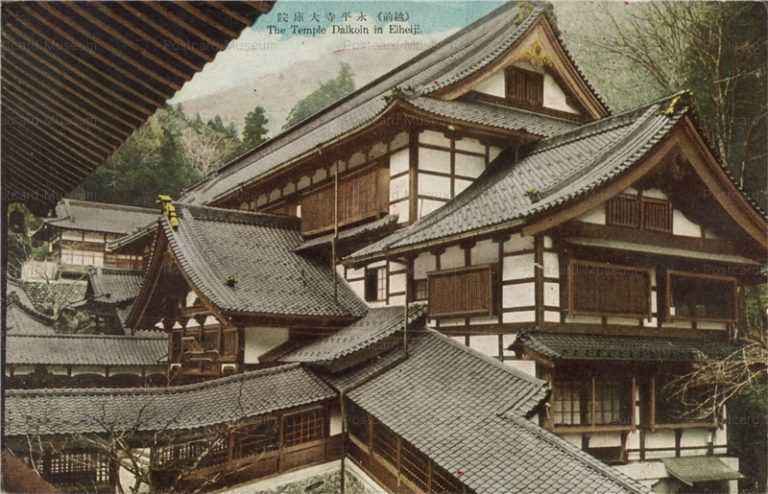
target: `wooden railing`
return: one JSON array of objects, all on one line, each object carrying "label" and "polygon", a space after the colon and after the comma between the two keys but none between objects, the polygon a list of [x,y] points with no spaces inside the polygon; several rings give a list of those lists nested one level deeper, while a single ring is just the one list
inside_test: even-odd
[{"label": "wooden railing", "polygon": [[[366,219],[387,212],[389,196],[389,179],[387,169],[375,166],[340,180],[338,194],[338,224],[342,226]],[[335,186],[330,184],[304,197],[301,204],[302,224],[302,230],[304,234],[310,234],[322,232],[333,228],[335,211]]]},{"label": "wooden railing", "polygon": [[493,279],[493,267],[489,265],[481,265],[428,273],[429,313],[431,317],[451,317],[473,315],[490,315],[494,313]]}]

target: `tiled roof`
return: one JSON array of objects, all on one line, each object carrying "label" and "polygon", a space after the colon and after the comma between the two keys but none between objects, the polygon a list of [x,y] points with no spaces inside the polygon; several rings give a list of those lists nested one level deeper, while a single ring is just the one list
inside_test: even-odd
[{"label": "tiled roof", "polygon": [[55,334],[54,321],[50,318],[30,309],[21,303],[15,294],[11,294],[8,300],[6,312],[6,318],[4,322],[4,329],[15,334]]},{"label": "tiled roof", "polygon": [[151,366],[164,365],[168,349],[167,337],[163,334],[148,336],[77,335],[65,334],[34,335],[26,334],[18,334],[14,331],[6,336],[6,363],[13,365],[30,365],[91,366]]},{"label": "tiled roof", "polygon": [[539,494],[545,492],[551,494],[581,492],[617,493],[647,492],[643,487],[561,439],[545,431],[527,418],[548,394],[546,383],[498,362],[432,331],[411,339],[408,358],[398,363],[397,351],[383,357],[396,365],[382,366],[383,372],[348,392],[349,398],[397,434],[420,450],[478,494],[508,492]]},{"label": "tiled roof", "polygon": [[[364,223],[360,225],[340,231],[338,237],[338,241],[349,241],[369,236],[370,235],[379,233],[381,235],[391,232],[397,223],[398,215],[387,215],[380,219]],[[334,233],[330,233],[303,241],[294,251],[297,252],[307,251],[322,246],[330,245],[333,239]]]},{"label": "tiled roof", "polygon": [[353,254],[352,259],[376,255],[386,249],[396,249],[493,226],[511,223],[548,210],[580,197],[623,174],[664,137],[688,110],[687,105],[679,105],[670,116],[665,111],[673,96],[640,108],[581,126],[572,131],[538,142],[529,154],[515,164],[512,153],[502,153],[482,176],[452,201],[413,224]]},{"label": "tiled roof", "polygon": [[134,243],[139,243],[147,241],[151,241],[155,234],[157,227],[157,217],[154,217],[150,223],[116,239],[107,241],[106,246],[106,250],[109,252],[116,252]]},{"label": "tiled roof", "polygon": [[551,137],[575,128],[580,124],[571,120],[549,116],[511,107],[482,102],[468,100],[464,101],[455,100],[449,101],[423,96],[409,100],[408,103],[424,111],[440,116],[510,131],[519,131],[543,137]]},{"label": "tiled roof", "polygon": [[[366,349],[403,330],[404,306],[390,306],[386,307],[369,309],[366,316],[331,335],[309,344],[281,358],[284,362],[299,362],[321,364],[342,358],[356,352]],[[426,314],[426,310],[423,305],[409,304],[408,323],[412,323]]]},{"label": "tiled roof", "polygon": [[[521,36],[548,8],[544,2],[513,1],[507,3],[410,60],[260,146],[223,167],[207,180],[190,189],[182,198],[183,202],[208,203],[247,183],[288,165],[294,160],[339,137],[360,128],[376,119],[388,106],[387,97],[396,89],[401,89],[417,99],[461,77],[467,76],[494,60],[517,41]],[[486,122],[477,111],[467,112],[463,104],[448,110],[470,118],[475,123]],[[505,120],[504,128],[520,128],[513,121],[493,115],[487,124]],[[521,114],[519,118],[528,125],[532,118]],[[420,99],[417,104],[427,105],[431,103]],[[538,130],[543,133],[543,126]]]},{"label": "tiled roof", "polygon": [[597,360],[692,362],[725,357],[740,349],[742,345],[724,340],[665,337],[623,336],[547,333],[529,333],[520,335],[512,346],[516,347],[521,346],[553,359]]},{"label": "tiled roof", "polygon": [[20,280],[11,277],[7,277],[6,297],[7,295],[6,317],[4,324],[4,329],[8,331],[13,331],[14,334],[55,334],[55,321],[50,317],[37,310],[23,284]]},{"label": "tiled roof", "polygon": [[132,300],[138,295],[142,280],[142,273],[138,271],[99,267],[89,269],[89,280],[93,294],[94,299],[99,302],[107,304],[123,304]]},{"label": "tiled roof", "polygon": [[[226,312],[287,316],[356,318],[364,315],[368,308],[325,262],[300,255],[292,251],[303,241],[300,231],[300,219],[294,217],[176,204],[180,224],[174,229],[164,217],[161,224],[180,267],[195,287],[219,308]],[[334,299],[334,282],[338,282],[338,299]],[[227,282],[231,276],[236,282],[233,288]]]},{"label": "tiled roof", "polygon": [[337,394],[318,378],[297,364],[290,364],[234,375],[197,384],[159,388],[30,390],[8,390],[5,395],[6,422],[4,436],[15,436],[33,433],[44,435],[53,434],[103,433],[106,425],[117,431],[135,428],[139,431],[177,430],[202,428],[333,398]]},{"label": "tiled roof", "polygon": [[45,224],[53,227],[125,234],[145,226],[159,217],[159,210],[155,209],[116,204],[77,200],[73,199],[63,199],[55,208],[55,217],[44,219]]}]

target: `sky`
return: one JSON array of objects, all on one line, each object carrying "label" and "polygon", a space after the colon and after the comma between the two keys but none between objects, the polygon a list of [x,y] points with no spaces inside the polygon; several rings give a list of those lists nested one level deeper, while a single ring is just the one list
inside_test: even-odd
[{"label": "sky", "polygon": [[[360,50],[361,55],[372,56],[377,46],[395,44],[405,49],[413,49],[415,54],[423,49],[424,43],[432,43],[449,35],[498,7],[502,1],[383,1],[302,1],[280,0],[270,13],[259,18],[253,27],[246,30],[177,92],[170,102],[175,103],[221,91],[267,74],[284,71],[299,62],[327,58],[339,50]],[[300,29],[296,32],[292,32],[292,25]],[[360,34],[366,28],[369,34]],[[374,32],[378,26],[382,33]],[[319,32],[319,28],[324,28],[326,32]]]}]

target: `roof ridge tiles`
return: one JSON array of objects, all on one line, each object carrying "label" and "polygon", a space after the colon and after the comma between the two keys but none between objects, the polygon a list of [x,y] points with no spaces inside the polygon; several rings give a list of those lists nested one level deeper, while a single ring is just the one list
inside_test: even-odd
[{"label": "roof ridge tiles", "polygon": [[300,228],[301,219],[293,216],[268,213],[256,211],[247,211],[184,203],[175,203],[177,207],[180,207],[188,210],[194,219],[202,221],[214,221],[255,225],[271,225],[277,227],[296,229]]},{"label": "roof ridge tiles", "polygon": [[54,339],[52,338],[67,339],[86,339],[109,340],[133,341],[146,340],[154,340],[165,339],[168,337],[163,334],[154,335],[144,334],[139,336],[131,335],[99,334],[79,334],[57,333],[47,334],[25,333],[18,333],[11,332],[7,333],[7,337],[43,338]]},{"label": "roof ridge tiles", "polygon": [[283,373],[297,369],[301,369],[318,382],[327,385],[316,375],[297,363],[287,363],[277,366],[244,372],[224,377],[191,384],[157,387],[99,388],[46,388],[24,389],[10,389],[6,391],[6,397],[15,397],[26,398],[42,396],[64,396],[129,395],[148,395],[157,396],[179,394],[222,386],[234,382],[241,381],[245,382],[255,378]]},{"label": "roof ridge tiles", "polygon": [[129,210],[139,212],[160,214],[160,210],[158,208],[154,208],[118,203],[114,203],[95,201],[90,201],[78,199],[66,198],[65,203],[68,207],[67,211],[71,213],[69,208],[73,206],[88,207],[95,207],[101,209],[107,208],[116,209]]}]

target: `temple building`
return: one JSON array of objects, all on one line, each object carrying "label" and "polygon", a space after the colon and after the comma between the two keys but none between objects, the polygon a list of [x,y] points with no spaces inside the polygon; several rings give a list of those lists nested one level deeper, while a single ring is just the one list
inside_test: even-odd
[{"label": "temple building", "polygon": [[[725,407],[692,418],[682,403],[665,394],[666,384],[703,360],[722,358],[740,350],[746,327],[745,291],[764,281],[768,244],[766,215],[736,184],[700,131],[691,97],[684,91],[621,113],[612,113],[567,51],[549,4],[511,1],[363,87],[224,166],[174,200],[162,196],[161,212],[109,246],[111,252],[143,257],[132,274],[130,297],[103,281],[114,275],[105,267],[92,273],[89,299],[119,319],[131,339],[149,330],[166,333],[166,383],[108,389],[19,389],[7,393],[5,440],[16,454],[38,464],[45,480],[74,491],[86,483],[112,493],[116,486],[145,481],[157,489],[217,489],[267,479],[275,485],[325,464],[364,491],[441,493],[635,493],[738,492],[739,460],[730,454]],[[93,439],[116,434],[130,438],[120,454]],[[69,449],[62,436],[101,447]]]},{"label": "temple building", "polygon": [[53,217],[44,219],[43,225],[34,238],[49,241],[49,258],[57,264],[57,277],[70,278],[85,278],[89,267],[107,267],[125,269],[138,269],[141,265],[141,255],[112,254],[105,249],[108,243],[145,226],[157,218],[157,210],[149,208],[71,199],[64,199],[56,205]]}]

